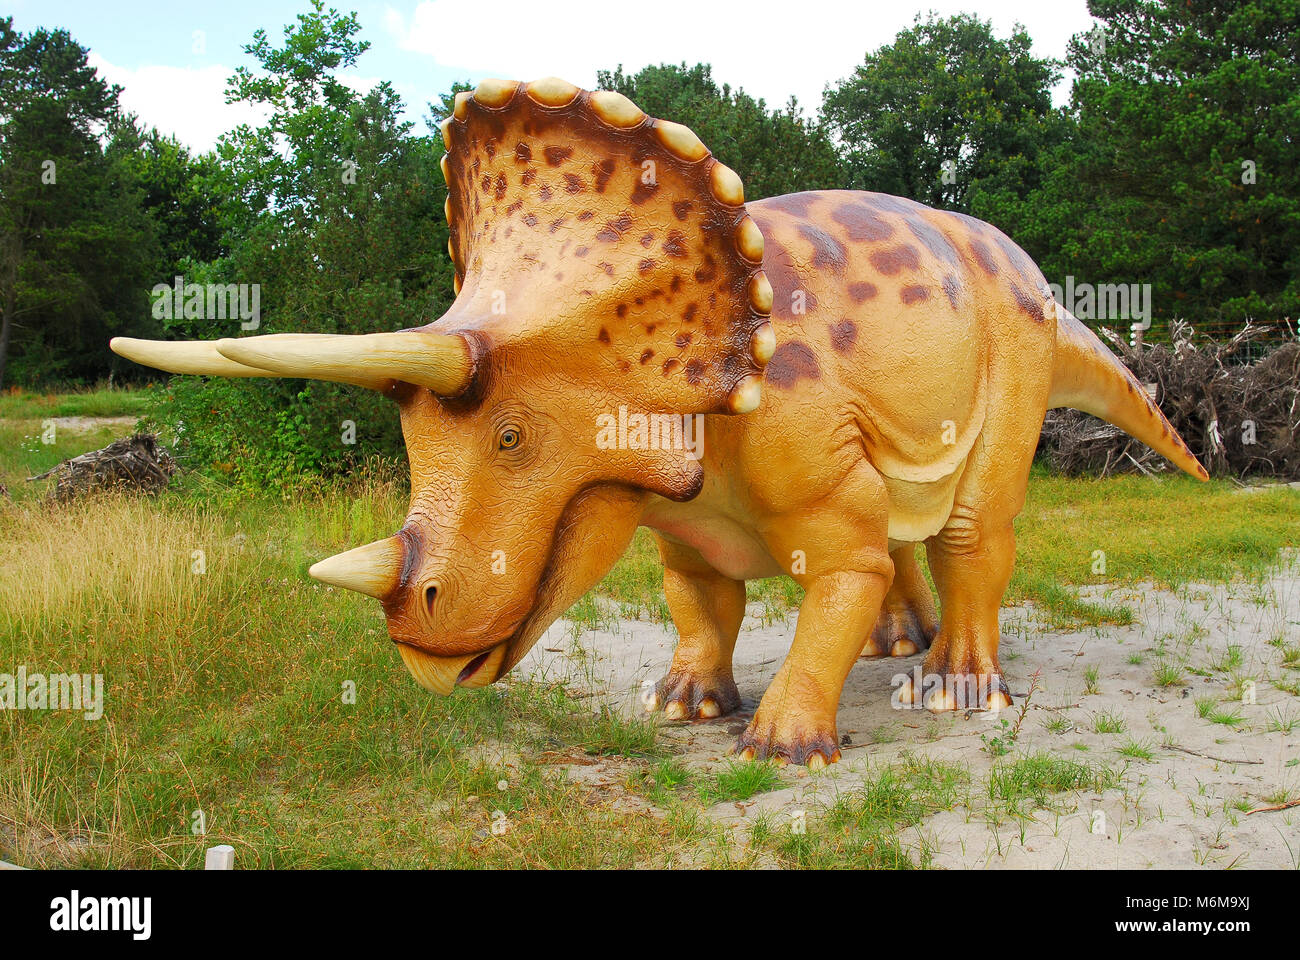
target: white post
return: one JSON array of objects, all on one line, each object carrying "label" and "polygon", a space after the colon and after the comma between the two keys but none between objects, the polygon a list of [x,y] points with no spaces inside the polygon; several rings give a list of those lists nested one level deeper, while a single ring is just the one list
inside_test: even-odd
[{"label": "white post", "polygon": [[234,848],[229,845],[218,845],[207,849],[205,859],[205,870],[234,870]]}]

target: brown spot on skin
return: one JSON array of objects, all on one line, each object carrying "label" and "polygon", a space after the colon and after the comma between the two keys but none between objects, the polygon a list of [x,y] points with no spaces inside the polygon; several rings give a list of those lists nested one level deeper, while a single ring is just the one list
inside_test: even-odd
[{"label": "brown spot on skin", "polygon": [[709,283],[716,279],[718,271],[716,262],[711,254],[706,254],[704,263],[697,267],[694,273],[695,280],[699,283]]},{"label": "brown spot on skin", "polygon": [[530,167],[529,169],[525,170],[521,178],[521,183],[526,186],[531,184],[534,180],[536,176],[536,170]]},{"label": "brown spot on skin", "polygon": [[586,256],[589,252],[589,247],[585,246],[581,246],[576,248],[574,252],[575,257],[581,258]]},{"label": "brown spot on skin", "polygon": [[599,331],[598,340],[605,345],[611,343],[611,339],[607,330],[602,326]]},{"label": "brown spot on skin", "polygon": [[520,141],[515,148],[515,155],[518,160],[523,161],[530,161],[532,158],[532,151],[528,144]]},{"label": "brown spot on skin", "polygon": [[525,224],[531,227],[536,226],[538,219],[534,214],[530,213],[521,218]]},{"label": "brown spot on skin", "polygon": [[675,258],[683,258],[687,257],[686,239],[685,235],[676,230],[671,230],[662,246],[663,251],[667,256]]},{"label": "brown spot on skin", "polygon": [[837,353],[847,354],[856,343],[858,332],[856,323],[849,319],[844,319],[839,322],[828,327],[832,346]]},{"label": "brown spot on skin", "polygon": [[494,158],[496,150],[496,145],[494,141],[490,140],[486,143],[485,148],[488,158],[490,159]]},{"label": "brown spot on skin", "polygon": [[547,164],[551,166],[558,166],[570,157],[573,152],[572,148],[556,146],[551,145],[544,148],[544,154]]},{"label": "brown spot on skin", "polygon": [[675,338],[675,344],[680,349],[685,349],[692,341],[693,335],[689,331],[678,334]]},{"label": "brown spot on skin", "polygon": [[928,301],[930,298],[930,292],[929,288],[923,285],[908,285],[900,290],[900,298],[903,303],[907,305],[911,305]]},{"label": "brown spot on skin", "polygon": [[998,233],[993,236],[994,241],[1008,259],[1014,268],[1021,274],[1023,278],[1037,286],[1036,276],[1039,270],[1030,257],[1013,242],[1003,234]]},{"label": "brown spot on skin", "polygon": [[861,303],[876,296],[877,292],[877,288],[874,284],[867,282],[855,282],[848,285],[848,292],[852,300],[857,303]]},{"label": "brown spot on skin", "polygon": [[548,202],[551,198],[552,192],[548,184],[542,184],[539,190],[540,199],[544,202]]},{"label": "brown spot on skin", "polygon": [[1011,283],[1011,290],[1012,295],[1020,309],[1027,314],[1037,322],[1042,323],[1044,319],[1043,310],[1043,305],[1032,298],[1016,283]]},{"label": "brown spot on skin", "polygon": [[640,242],[643,247],[648,248],[653,242],[653,233],[647,231],[641,238]]},{"label": "brown spot on skin", "polygon": [[553,234],[564,224],[566,218],[558,218],[549,224],[549,232]]},{"label": "brown spot on skin", "polygon": [[824,231],[812,225],[803,224],[799,226],[799,233],[811,243],[813,249],[812,260],[813,266],[819,269],[830,269],[835,272],[842,272],[847,262],[845,250],[842,244]]},{"label": "brown spot on skin", "polygon": [[682,284],[682,277],[678,274],[674,274],[673,278],[670,284],[670,289],[674,294],[680,291]]},{"label": "brown spot on skin", "polygon": [[670,375],[679,365],[679,361],[674,358],[669,358],[664,363],[662,367],[663,373],[666,376]]},{"label": "brown spot on skin", "polygon": [[861,243],[879,242],[888,239],[894,232],[893,226],[877,215],[875,211],[864,205],[845,203],[834,209],[831,214],[831,219],[844,228],[846,237],[852,242]]},{"label": "brown spot on skin", "polygon": [[639,261],[638,267],[638,271],[643,274],[650,272],[654,268],[656,261],[650,258],[646,258]]},{"label": "brown spot on skin", "polygon": [[675,217],[680,221],[684,221],[693,207],[692,201],[688,200],[680,200],[673,203],[672,208]]},{"label": "brown spot on skin", "polygon": [[765,370],[765,379],[774,386],[782,388],[792,387],[801,380],[820,380],[820,371],[814,352],[802,341],[786,341],[779,346]]},{"label": "brown spot on skin", "polygon": [[900,246],[871,252],[870,261],[876,269],[883,274],[891,276],[905,270],[916,270],[919,266],[919,256],[915,247],[905,244]]},{"label": "brown spot on skin", "polygon": [[482,192],[486,193],[490,191],[492,181],[490,175],[485,173],[482,176],[480,180],[480,187]]},{"label": "brown spot on skin", "polygon": [[923,218],[919,217],[913,217],[908,219],[908,224],[911,231],[928,251],[936,258],[951,265],[957,265],[960,261],[959,255],[956,249],[943,233]]},{"label": "brown spot on skin", "polygon": [[997,276],[999,272],[999,267],[988,246],[980,238],[971,238],[968,243],[975,260],[980,267],[988,276],[993,277]]},{"label": "brown spot on skin", "polygon": [[788,194],[768,199],[767,204],[775,208],[800,217],[807,216],[815,199],[807,192],[802,193]]},{"label": "brown spot on skin", "polygon": [[657,181],[647,184],[639,180],[630,195],[630,201],[637,206],[643,204],[648,200],[652,198],[660,186]]},{"label": "brown spot on skin", "polygon": [[577,219],[581,222],[589,221],[594,215],[593,211],[589,210],[580,212]]},{"label": "brown spot on skin", "polygon": [[698,311],[698,303],[692,302],[686,306],[682,315],[685,322],[689,323],[694,321]]},{"label": "brown spot on skin", "polygon": [[618,317],[623,318],[627,315],[628,307],[626,303],[619,303],[616,308],[616,313]]},{"label": "brown spot on skin", "polygon": [[641,353],[640,362],[643,365],[647,364],[655,355],[655,350],[648,348]]},{"label": "brown spot on skin", "polygon": [[605,242],[617,242],[632,225],[632,220],[629,214],[623,213],[617,218],[606,223],[596,235],[596,239]]},{"label": "brown spot on skin", "polygon": [[585,183],[581,178],[574,174],[570,173],[563,174],[566,192],[573,194],[581,193],[585,188]]},{"label": "brown spot on skin", "polygon": [[603,193],[607,184],[613,173],[615,168],[615,164],[613,158],[607,158],[593,164],[592,169],[595,179],[595,191],[598,193]]},{"label": "brown spot on skin", "polygon": [[950,274],[945,276],[942,282],[942,288],[950,303],[951,306],[955,311],[958,307],[958,298],[960,291],[960,284],[956,276]]},{"label": "brown spot on skin", "polygon": [[516,201],[508,206],[504,212],[507,217],[511,216],[523,207],[523,201]]},{"label": "brown spot on skin", "polygon": [[504,198],[507,190],[507,183],[504,173],[498,173],[495,183],[494,196],[496,200],[500,200]]},{"label": "brown spot on skin", "polygon": [[685,375],[688,382],[693,385],[697,384],[703,379],[706,368],[705,364],[697,359],[693,359],[686,364],[685,371]]}]

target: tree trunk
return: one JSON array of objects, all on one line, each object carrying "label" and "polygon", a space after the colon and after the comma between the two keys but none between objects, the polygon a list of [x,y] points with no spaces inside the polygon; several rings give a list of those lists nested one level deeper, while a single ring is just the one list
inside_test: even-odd
[{"label": "tree trunk", "polygon": [[4,388],[7,360],[12,324],[12,319],[16,307],[15,296],[16,292],[13,285],[8,285],[4,294],[4,301],[2,318],[0,318],[0,391]]}]

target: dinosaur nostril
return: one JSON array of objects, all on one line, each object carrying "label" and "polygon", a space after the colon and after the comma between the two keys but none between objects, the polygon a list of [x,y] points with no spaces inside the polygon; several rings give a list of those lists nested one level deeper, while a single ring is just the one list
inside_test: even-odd
[{"label": "dinosaur nostril", "polygon": [[433,614],[435,600],[436,600],[438,589],[436,584],[431,584],[426,587],[424,593],[424,600],[427,612],[431,615]]}]

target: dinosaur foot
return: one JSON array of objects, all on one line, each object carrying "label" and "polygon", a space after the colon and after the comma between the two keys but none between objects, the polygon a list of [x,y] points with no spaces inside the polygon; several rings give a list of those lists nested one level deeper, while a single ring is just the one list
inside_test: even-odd
[{"label": "dinosaur foot", "polygon": [[835,725],[832,719],[824,719],[802,716],[766,716],[761,707],[733,748],[732,753],[742,760],[770,760],[781,766],[791,763],[807,765],[810,770],[816,771],[838,761],[841,757]]},{"label": "dinosaur foot", "polygon": [[710,719],[734,712],[741,706],[741,698],[732,676],[703,675],[671,668],[669,673],[651,688],[647,687],[642,699],[647,712],[663,711],[666,720]]},{"label": "dinosaur foot", "polygon": [[978,663],[967,657],[960,663],[951,662],[950,658],[935,655],[941,647],[934,647],[919,669],[913,672],[899,690],[897,699],[901,704],[919,705],[933,712],[976,709],[996,712],[1012,705],[1012,699],[1009,689],[996,662]]},{"label": "dinosaur foot", "polygon": [[937,632],[932,616],[910,604],[897,605],[886,603],[869,638],[864,646],[861,656],[866,657],[890,656],[895,657],[911,656],[929,647]]}]

